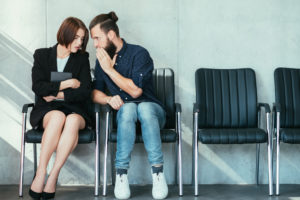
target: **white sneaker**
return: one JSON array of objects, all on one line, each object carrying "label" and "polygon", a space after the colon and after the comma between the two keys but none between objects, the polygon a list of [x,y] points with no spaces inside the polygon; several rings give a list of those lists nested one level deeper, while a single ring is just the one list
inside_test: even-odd
[{"label": "white sneaker", "polygon": [[130,190],[128,181],[127,174],[123,174],[121,175],[117,174],[116,176],[116,180],[114,190],[114,194],[117,199],[129,199],[130,197]]},{"label": "white sneaker", "polygon": [[165,177],[163,172],[159,172],[161,173],[152,173],[153,183],[152,191],[152,195],[154,199],[165,199],[167,197],[168,193],[168,187],[166,182]]}]

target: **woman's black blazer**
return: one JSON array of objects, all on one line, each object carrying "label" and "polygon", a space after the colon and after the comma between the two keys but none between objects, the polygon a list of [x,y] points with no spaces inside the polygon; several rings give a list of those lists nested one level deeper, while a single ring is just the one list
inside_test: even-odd
[{"label": "woman's black blazer", "polygon": [[64,94],[64,101],[58,101],[46,102],[43,97],[51,95],[56,96],[59,91],[60,82],[50,82],[50,75],[52,71],[57,71],[57,44],[50,48],[37,49],[34,54],[34,62],[32,70],[32,89],[36,96],[36,103],[31,113],[30,118],[30,122],[33,127],[40,125],[41,121],[46,113],[52,110],[61,109],[70,111],[79,114],[85,118],[86,124],[90,124],[90,119],[87,110],[87,103],[90,99],[91,89],[91,78],[89,61],[88,57],[89,55],[87,52],[83,53],[80,50],[76,53],[71,53],[63,72],[71,72],[73,78],[78,79],[81,83],[79,88],[75,89],[69,88],[63,90]]}]

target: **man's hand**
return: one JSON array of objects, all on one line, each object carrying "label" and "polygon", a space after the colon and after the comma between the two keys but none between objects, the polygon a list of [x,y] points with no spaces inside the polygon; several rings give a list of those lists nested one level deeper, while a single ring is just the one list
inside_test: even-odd
[{"label": "man's hand", "polygon": [[117,110],[121,109],[120,108],[124,103],[120,96],[118,95],[116,95],[112,97],[108,97],[107,103],[114,109]]},{"label": "man's hand", "polygon": [[102,48],[97,48],[96,56],[100,64],[100,65],[105,73],[107,74],[112,70],[116,60],[117,55],[115,55],[113,59],[111,59],[107,52]]},{"label": "man's hand", "polygon": [[50,102],[56,99],[56,97],[54,96],[46,96],[42,98],[47,102]]}]

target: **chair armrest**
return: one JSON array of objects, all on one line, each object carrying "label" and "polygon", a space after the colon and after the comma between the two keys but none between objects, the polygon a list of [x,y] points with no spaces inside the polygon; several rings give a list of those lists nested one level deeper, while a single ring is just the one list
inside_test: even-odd
[{"label": "chair armrest", "polygon": [[273,106],[272,111],[279,112],[281,111],[281,107],[280,103],[273,103]]},{"label": "chair armrest", "polygon": [[96,103],[94,103],[94,112],[96,113],[100,113],[100,104]]},{"label": "chair armrest", "polygon": [[193,113],[200,112],[200,105],[196,103],[194,103],[193,106]]},{"label": "chair armrest", "polygon": [[269,104],[265,103],[258,103],[258,109],[261,109],[263,106],[265,108],[265,112],[268,113],[270,113],[271,112]]},{"label": "chair armrest", "polygon": [[108,112],[109,113],[113,111],[111,110],[113,110],[109,104],[105,104],[107,105],[104,105],[105,112],[107,113]]},{"label": "chair armrest", "polygon": [[182,104],[176,103],[175,104],[175,112],[177,113],[181,113],[182,112],[181,105]]},{"label": "chair armrest", "polygon": [[27,113],[28,111],[29,106],[30,107],[34,107],[34,103],[30,103],[28,104],[24,104],[22,109],[22,113]]}]

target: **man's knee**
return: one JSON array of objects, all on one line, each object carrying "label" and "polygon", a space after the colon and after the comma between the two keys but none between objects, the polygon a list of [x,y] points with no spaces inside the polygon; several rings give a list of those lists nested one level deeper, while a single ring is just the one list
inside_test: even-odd
[{"label": "man's knee", "polygon": [[125,122],[123,121],[130,122],[136,122],[137,120],[137,107],[135,103],[125,103],[120,109],[117,114],[117,118],[118,122]]},{"label": "man's knee", "polygon": [[158,119],[156,109],[154,103],[148,102],[144,102],[139,104],[137,110],[139,118],[139,119],[142,123],[144,121],[148,121],[157,120]]}]

